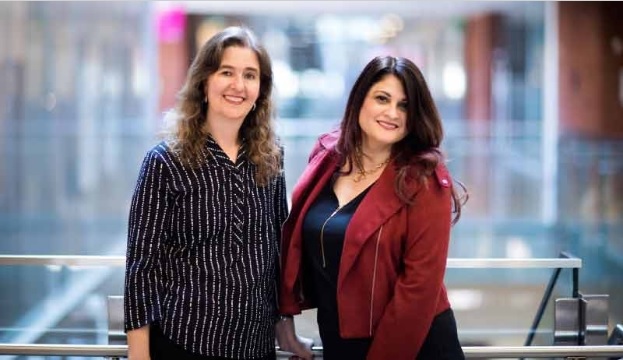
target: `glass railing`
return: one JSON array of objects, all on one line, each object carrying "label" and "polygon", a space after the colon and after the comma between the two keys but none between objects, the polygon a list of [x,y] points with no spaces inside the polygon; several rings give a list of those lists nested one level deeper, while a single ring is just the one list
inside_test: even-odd
[{"label": "glass railing", "polygon": [[[567,256],[558,258],[449,258],[447,264],[448,278],[454,272],[471,273],[472,282],[450,283],[448,289],[459,324],[459,335],[467,358],[487,358],[593,356],[623,356],[623,346],[551,346],[553,329],[537,329],[545,314],[545,310],[556,296],[578,296],[578,273],[582,266],[582,259]],[[50,287],[49,293],[41,299],[33,299],[34,305],[28,313],[18,316],[19,320],[12,324],[3,324],[0,330],[0,358],[7,359],[11,356],[38,356],[45,355],[95,357],[124,357],[128,351],[126,345],[110,345],[109,336],[120,329],[111,329],[108,315],[109,311],[107,299],[110,295],[122,295],[124,256],[0,255],[0,265],[6,274],[16,267],[34,270],[30,275],[44,275]],[[516,275],[533,271],[551,273],[549,283],[531,291],[538,293],[526,297],[525,289]],[[477,286],[479,278],[491,272],[497,272],[496,278],[502,279],[506,276],[515,278],[515,283],[499,286],[497,295]],[[310,311],[296,319],[300,335],[314,338],[317,332],[315,328],[315,316]],[[531,345],[532,340],[527,341],[526,336],[531,337],[540,332],[543,338],[550,338],[549,344],[534,346],[519,346],[517,337],[526,345]],[[504,316],[514,317],[514,321],[525,320],[527,325],[519,329],[511,329],[504,322]],[[502,313],[489,305],[488,301],[500,301],[506,304],[506,312]],[[482,329],[473,323],[473,318],[481,318],[488,325]],[[572,276],[565,280],[558,276],[562,270],[571,272]],[[322,346],[314,346],[316,357],[322,358]],[[469,326],[463,326],[462,316],[472,318]],[[531,313],[534,318],[516,319],[527,313]],[[556,282],[567,284],[556,291]],[[278,351],[278,356],[287,357],[287,353]],[[502,322],[489,321],[495,318],[501,318]]]}]

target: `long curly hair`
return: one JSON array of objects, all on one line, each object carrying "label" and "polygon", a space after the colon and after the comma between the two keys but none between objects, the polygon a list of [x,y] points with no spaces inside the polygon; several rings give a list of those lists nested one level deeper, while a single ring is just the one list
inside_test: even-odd
[{"label": "long curly hair", "polygon": [[258,185],[265,186],[282,171],[282,153],[273,128],[274,110],[272,100],[273,76],[270,56],[250,29],[243,27],[232,26],[224,29],[213,36],[200,48],[187,73],[184,85],[178,93],[175,108],[167,114],[169,125],[162,133],[169,147],[186,166],[197,167],[210,160],[211,155],[206,153],[205,142],[208,135],[202,131],[206,118],[209,105],[205,100],[204,87],[209,76],[217,71],[220,65],[225,49],[234,46],[252,49],[257,56],[260,68],[260,92],[254,108],[246,116],[240,129],[240,137],[246,141],[249,159],[256,167],[255,181]]},{"label": "long curly hair", "polygon": [[[397,176],[395,186],[396,192],[400,199],[406,203],[412,202],[404,195],[408,179],[414,179],[426,185],[426,178],[433,173],[438,164],[444,162],[445,158],[439,147],[443,138],[443,132],[441,119],[424,77],[418,67],[410,60],[402,57],[380,56],[371,60],[365,67],[355,82],[351,90],[340,127],[340,135],[336,148],[340,158],[340,168],[346,167],[346,173],[352,172],[354,167],[362,168],[362,157],[360,149],[362,141],[362,131],[359,125],[359,115],[367,94],[371,87],[388,75],[393,74],[400,80],[406,94],[407,102],[407,134],[403,139],[392,146],[392,157],[397,167]],[[452,192],[454,218],[452,224],[456,223],[460,217],[462,205],[467,201],[468,194],[464,185],[456,181],[462,189],[461,195],[453,185]]]}]

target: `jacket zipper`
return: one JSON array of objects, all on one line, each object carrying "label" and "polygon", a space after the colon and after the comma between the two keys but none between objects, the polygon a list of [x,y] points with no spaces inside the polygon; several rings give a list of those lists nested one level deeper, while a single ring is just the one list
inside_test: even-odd
[{"label": "jacket zipper", "polygon": [[329,220],[342,208],[338,206],[325,221],[321,227],[320,238],[321,253],[322,259],[322,267],[326,269],[326,263],[324,247],[324,229]]},{"label": "jacket zipper", "polygon": [[373,272],[371,292],[370,303],[370,312],[369,329],[369,333],[371,337],[373,334],[372,328],[373,322],[373,314],[374,294],[375,288],[376,274],[378,258],[378,254],[381,234],[382,234],[383,226],[381,226],[377,236],[374,265]]}]

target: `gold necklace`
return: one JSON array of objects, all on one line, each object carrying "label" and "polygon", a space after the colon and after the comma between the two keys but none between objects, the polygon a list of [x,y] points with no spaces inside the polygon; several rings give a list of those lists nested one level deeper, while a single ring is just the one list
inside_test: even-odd
[{"label": "gold necklace", "polygon": [[390,160],[390,158],[389,158],[377,165],[372,169],[368,170],[362,169],[357,170],[357,174],[352,180],[357,183],[358,182],[364,179],[365,179],[366,176],[374,173],[387,164]]}]

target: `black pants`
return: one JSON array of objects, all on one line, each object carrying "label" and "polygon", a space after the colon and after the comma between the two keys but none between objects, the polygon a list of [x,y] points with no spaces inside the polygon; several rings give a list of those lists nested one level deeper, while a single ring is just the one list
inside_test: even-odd
[{"label": "black pants", "polygon": [[[163,334],[159,326],[152,324],[150,327],[150,339],[149,343],[151,360],[236,360],[223,357],[206,356],[195,354],[187,351],[173,342]],[[276,354],[273,350],[273,352],[263,357],[255,359],[249,359],[252,360],[275,360]]]},{"label": "black pants", "polygon": [[[448,309],[438,315],[434,318],[426,338],[421,348],[416,360],[464,360],[465,357],[458,339],[457,326],[452,309]],[[319,323],[323,320],[322,324],[324,325],[320,333],[324,349],[324,360],[365,360],[367,353],[372,341],[370,338],[354,339],[342,339],[339,335],[337,319],[333,319],[335,323],[332,325],[324,319],[319,319]]]},{"label": "black pants", "polygon": [[417,357],[417,360],[463,360],[465,357],[458,339],[457,328],[456,323],[452,309],[448,309],[435,317],[433,321],[430,329]]}]

